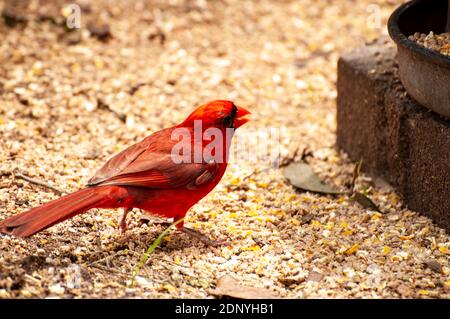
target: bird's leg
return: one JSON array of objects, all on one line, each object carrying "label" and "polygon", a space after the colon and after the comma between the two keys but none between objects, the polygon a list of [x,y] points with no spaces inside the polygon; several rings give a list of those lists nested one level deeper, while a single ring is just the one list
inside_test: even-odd
[{"label": "bird's leg", "polygon": [[119,225],[120,233],[123,234],[124,234],[127,229],[127,225],[126,218],[128,214],[131,210],[130,208],[123,208],[123,213],[121,217],[121,219]]}]

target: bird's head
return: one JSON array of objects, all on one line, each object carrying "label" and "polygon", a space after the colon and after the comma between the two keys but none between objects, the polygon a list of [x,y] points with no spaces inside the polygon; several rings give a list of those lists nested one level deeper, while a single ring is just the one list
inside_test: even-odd
[{"label": "bird's head", "polygon": [[217,100],[206,103],[200,106],[189,115],[186,120],[182,122],[179,126],[187,127],[194,125],[194,121],[201,120],[203,128],[216,127],[221,129],[232,128],[236,129],[249,121],[250,120],[245,117],[251,113],[244,108],[236,105],[233,102],[225,100]]}]

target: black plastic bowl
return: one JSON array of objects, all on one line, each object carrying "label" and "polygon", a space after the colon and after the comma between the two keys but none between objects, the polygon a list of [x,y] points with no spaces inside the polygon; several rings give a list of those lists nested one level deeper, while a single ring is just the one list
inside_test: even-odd
[{"label": "black plastic bowl", "polygon": [[417,32],[428,34],[431,30],[436,34],[445,32],[447,20],[447,15],[449,11],[448,7],[450,0],[416,0],[404,4],[394,11],[390,17],[388,23],[388,30],[391,37],[397,45],[398,51],[398,59],[400,78],[404,87],[409,94],[421,104],[446,118],[450,119],[450,58],[439,53],[426,48],[407,38]]}]

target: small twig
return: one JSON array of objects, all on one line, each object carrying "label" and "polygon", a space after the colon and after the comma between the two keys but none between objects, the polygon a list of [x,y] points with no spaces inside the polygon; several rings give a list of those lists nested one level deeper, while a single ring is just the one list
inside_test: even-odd
[{"label": "small twig", "polygon": [[[159,257],[155,257],[157,256],[153,257],[153,259],[162,261],[173,265],[179,267],[183,267],[188,269],[192,269],[190,268],[192,267],[184,265],[175,263],[175,262]],[[140,254],[136,252],[133,251],[133,253],[140,256]]]},{"label": "small twig", "polygon": [[34,277],[28,274],[25,274],[24,277],[35,283],[40,284],[41,282],[41,281]]},{"label": "small twig", "polygon": [[361,160],[357,162],[354,168],[352,180],[350,186],[350,192],[352,195],[355,191],[355,187],[356,181],[360,174],[360,172],[362,165],[363,161],[361,158]]},{"label": "small twig", "polygon": [[261,247],[265,246],[266,244],[266,243],[255,236],[252,236],[252,240],[258,245]]},{"label": "small twig", "polygon": [[136,84],[132,86],[131,86],[128,92],[130,95],[134,95],[141,87],[148,85],[150,85],[150,83],[142,82]]},{"label": "small twig", "polygon": [[306,159],[309,157],[314,157],[313,151],[312,151],[307,147],[305,147],[302,152],[301,159],[302,161],[306,162]]},{"label": "small twig", "polygon": [[45,182],[34,179],[27,176],[19,172],[13,171],[15,172],[3,173],[4,176],[8,175],[12,175],[13,179],[21,179],[26,181],[32,184],[44,187],[49,189],[59,195],[65,194],[66,192],[55,187]]},{"label": "small twig", "polygon": [[255,169],[249,174],[242,178],[242,182],[237,185],[228,184],[227,186],[226,186],[229,191],[245,190],[246,191],[249,189],[247,183],[245,183],[247,180],[256,174],[260,173],[261,171],[259,168]]},{"label": "small twig", "polygon": [[255,175],[256,174],[260,173],[260,170],[258,169],[254,169],[253,171],[242,179],[243,182],[247,180],[251,177]]},{"label": "small twig", "polygon": [[98,109],[101,109],[106,110],[114,114],[118,119],[124,123],[126,122],[126,115],[122,113],[120,113],[111,108],[110,106],[101,99],[97,97],[97,101]]},{"label": "small twig", "polygon": [[122,250],[120,250],[111,255],[109,255],[105,257],[94,261],[90,263],[89,262],[89,266],[91,266],[95,264],[99,264],[104,261],[107,261],[115,257],[121,253],[122,253]]},{"label": "small twig", "polygon": [[96,264],[93,264],[89,266],[95,268],[96,268],[104,271],[108,273],[116,274],[124,278],[127,278],[128,276],[128,275],[104,266]]}]

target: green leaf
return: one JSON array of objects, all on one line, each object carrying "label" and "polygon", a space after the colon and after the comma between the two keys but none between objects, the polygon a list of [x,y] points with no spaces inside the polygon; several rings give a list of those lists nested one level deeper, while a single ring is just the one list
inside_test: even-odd
[{"label": "green leaf", "polygon": [[297,163],[292,163],[285,167],[284,171],[284,175],[289,181],[292,185],[303,190],[317,193],[328,194],[340,194],[341,192],[334,187],[323,183],[308,164],[304,162],[295,162]]},{"label": "green leaf", "polygon": [[353,173],[353,177],[351,183],[351,191],[354,192],[355,188],[356,179],[359,177],[363,161],[362,162],[362,158],[360,161],[356,163]]},{"label": "green leaf", "polygon": [[351,198],[365,208],[371,210],[376,211],[380,213],[382,213],[376,204],[368,197],[362,193],[360,192],[355,192]]},{"label": "green leaf", "polygon": [[160,243],[164,237],[172,231],[173,227],[180,223],[185,219],[183,218],[176,221],[176,222],[172,224],[163,231],[151,245],[144,254],[141,258],[140,262],[139,263],[135,269],[132,277],[130,287],[134,286],[135,277],[138,275],[140,270]]}]

